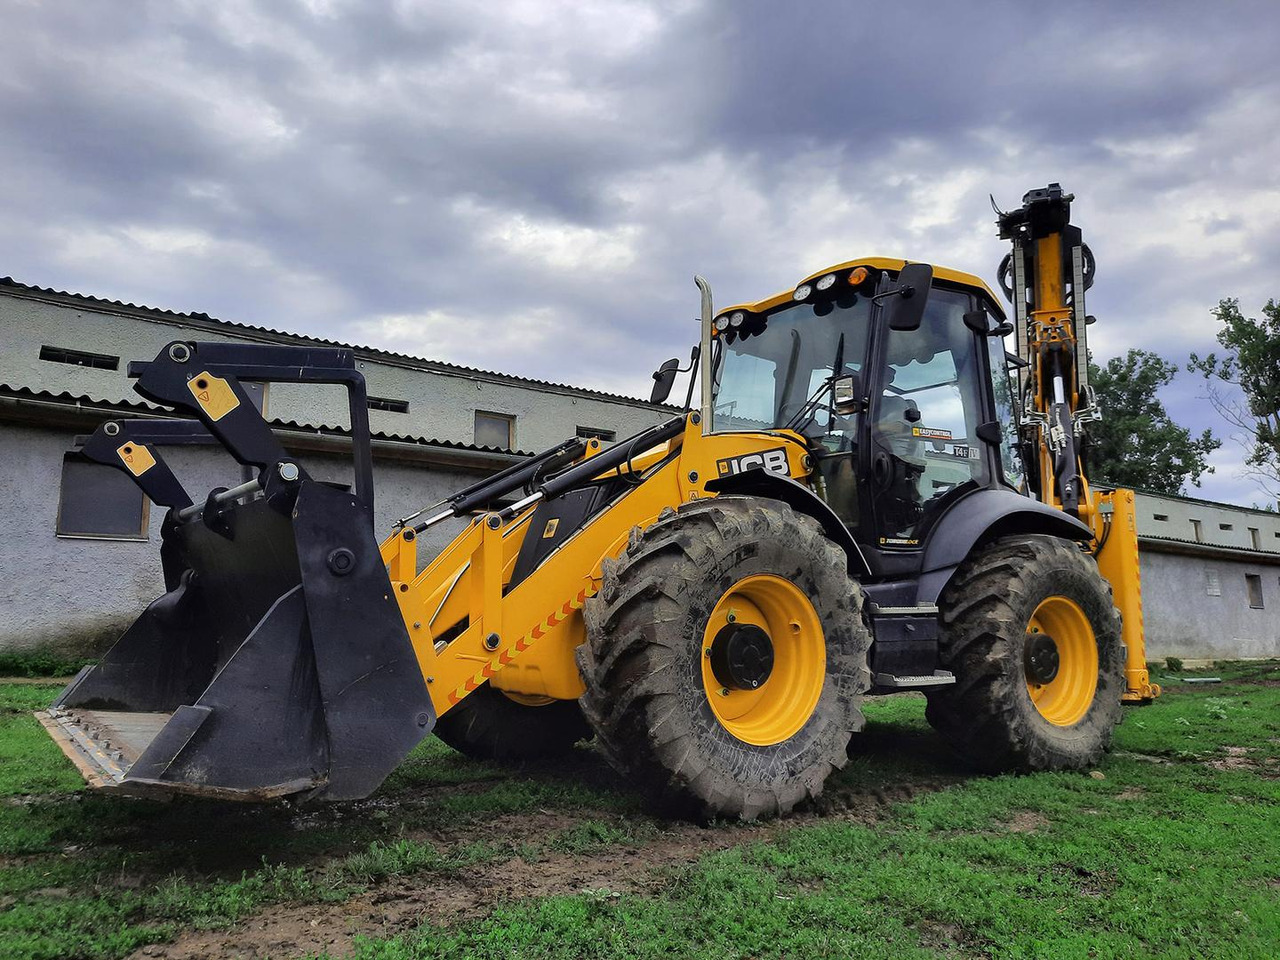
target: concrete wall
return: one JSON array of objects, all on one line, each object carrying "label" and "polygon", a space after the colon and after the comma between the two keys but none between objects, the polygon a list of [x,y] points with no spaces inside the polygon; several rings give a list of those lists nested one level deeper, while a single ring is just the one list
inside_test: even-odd
[{"label": "concrete wall", "polygon": [[[455,370],[425,360],[395,359],[369,351],[356,351],[371,396],[409,401],[407,413],[370,410],[371,428],[376,432],[472,444],[476,410],[516,416],[514,449],[536,452],[573,435],[577,426],[614,431],[622,439],[672,415],[638,400],[611,397],[573,388],[536,384],[477,371]],[[42,300],[0,288],[0,383],[42,391],[88,396],[105,402],[140,401],[125,373],[128,360],[151,360],[163,346],[176,339],[227,341],[306,342],[296,338],[239,330],[216,321],[186,320],[141,310],[118,310],[66,300]],[[345,392],[340,387],[275,383],[268,388],[266,404],[268,417],[315,426],[348,426]],[[107,354],[122,358],[118,371],[103,370],[39,360],[42,345]]]},{"label": "concrete wall", "polygon": [[[1251,561],[1163,552],[1146,545],[1141,553],[1142,596],[1148,658],[1155,661],[1171,655],[1184,659],[1220,659],[1280,657],[1280,563],[1261,558]],[[1260,609],[1251,608],[1245,579],[1248,574],[1260,576],[1264,607]]]},{"label": "concrete wall", "polygon": [[[38,650],[69,656],[90,655],[101,651],[154,599],[164,592],[159,552],[162,509],[151,509],[148,541],[64,538],[56,535],[62,458],[82,429],[58,429],[0,421],[0,529],[0,651]],[[438,499],[483,475],[478,470],[433,466],[381,457],[375,461],[377,537],[388,534],[394,520]],[[167,448],[165,457],[192,494],[240,482],[239,466],[219,448]],[[309,452],[298,454],[316,478],[349,481],[352,475],[346,458]],[[427,560],[461,529],[461,520],[442,524],[423,535],[419,556]]]}]

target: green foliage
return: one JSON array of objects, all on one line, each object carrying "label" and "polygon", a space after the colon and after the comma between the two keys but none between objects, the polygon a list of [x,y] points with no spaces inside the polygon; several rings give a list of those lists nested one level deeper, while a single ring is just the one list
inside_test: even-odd
[{"label": "green foliage", "polygon": [[1172,421],[1157,393],[1172,382],[1179,367],[1148,350],[1131,349],[1123,358],[1111,358],[1102,368],[1090,361],[1090,381],[1094,386],[1104,419],[1089,426],[1090,472],[1094,479],[1171,494],[1179,494],[1188,483],[1199,486],[1202,475],[1213,472],[1207,457],[1222,444],[1208,429],[1197,437]]},{"label": "green foliage", "polygon": [[25,678],[74,676],[84,666],[97,661],[93,659],[80,657],[70,658],[48,653],[9,652],[0,654],[0,677],[21,677]]},{"label": "green foliage", "polygon": [[627,817],[620,817],[612,820],[584,820],[562,831],[552,838],[549,845],[552,849],[572,854],[590,853],[617,846],[632,846],[651,838],[656,834],[656,830],[650,821]]},{"label": "green foliage", "polygon": [[1183,668],[1183,662],[1179,657],[1170,656],[1165,659],[1166,666],[1169,671],[1176,673],[1181,672]]},{"label": "green foliage", "polygon": [[442,853],[435,845],[403,837],[390,842],[374,841],[365,850],[352,854],[335,864],[328,872],[330,885],[336,888],[348,881],[366,885],[391,877],[399,877],[425,871],[459,871],[471,866],[507,858],[509,853],[497,844],[480,841],[465,844]]},{"label": "green foliage", "polygon": [[1247,318],[1240,312],[1238,298],[1222,299],[1213,312],[1222,325],[1217,334],[1217,340],[1225,352],[1221,357],[1215,352],[1202,357],[1192,353],[1188,369],[1202,373],[1211,386],[1209,398],[1221,415],[1249,435],[1247,463],[1263,481],[1280,484],[1280,304],[1272,298],[1263,308],[1261,318]]}]

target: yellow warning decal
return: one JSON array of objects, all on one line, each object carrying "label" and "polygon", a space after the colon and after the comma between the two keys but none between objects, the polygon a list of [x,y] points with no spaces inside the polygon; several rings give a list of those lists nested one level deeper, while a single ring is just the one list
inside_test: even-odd
[{"label": "yellow warning decal", "polygon": [[197,402],[212,421],[217,421],[238,407],[240,402],[227,380],[213,376],[206,371],[199,374],[188,381],[188,387]]},{"label": "yellow warning decal", "polygon": [[155,465],[156,461],[150,450],[146,446],[133,443],[126,443],[117,448],[117,453],[120,457],[126,469],[136,477],[140,476]]},{"label": "yellow warning decal", "polygon": [[508,645],[487,661],[479,671],[448,695],[449,707],[457,705],[462,699],[492,678],[501,668],[510,664],[518,654],[523,652],[561,623],[583,608],[585,601],[598,593],[598,589],[592,585],[578,592],[576,597],[565,602],[560,609],[551,614],[514,643]]}]

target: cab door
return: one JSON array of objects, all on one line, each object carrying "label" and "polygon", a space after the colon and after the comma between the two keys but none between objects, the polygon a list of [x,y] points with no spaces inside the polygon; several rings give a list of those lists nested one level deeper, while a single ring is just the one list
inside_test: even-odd
[{"label": "cab door", "polygon": [[986,445],[978,439],[977,428],[988,420],[983,383],[986,377],[985,342],[963,319],[975,306],[971,295],[934,286],[920,326],[912,331],[881,328],[876,358],[877,374],[869,414],[869,438],[866,467],[874,535],[871,545],[888,554],[918,550],[931,523],[948,501],[989,482],[991,465]]}]

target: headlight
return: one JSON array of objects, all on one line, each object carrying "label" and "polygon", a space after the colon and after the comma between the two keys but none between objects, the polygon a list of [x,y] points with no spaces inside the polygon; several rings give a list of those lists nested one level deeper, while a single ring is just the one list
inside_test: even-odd
[{"label": "headlight", "polygon": [[811,295],[813,291],[811,286],[806,283],[798,286],[793,293],[793,300],[797,301],[804,301]]},{"label": "headlight", "polygon": [[835,274],[829,274],[817,280],[815,285],[817,290],[821,291],[825,291],[831,288],[835,283],[837,278]]},{"label": "headlight", "polygon": [[713,325],[716,331],[723,332],[728,329],[730,323],[730,319],[728,315],[722,315],[715,320]]},{"label": "headlight", "polygon": [[745,321],[745,313],[742,311],[736,311],[729,317],[729,324],[734,328],[740,327]]}]

